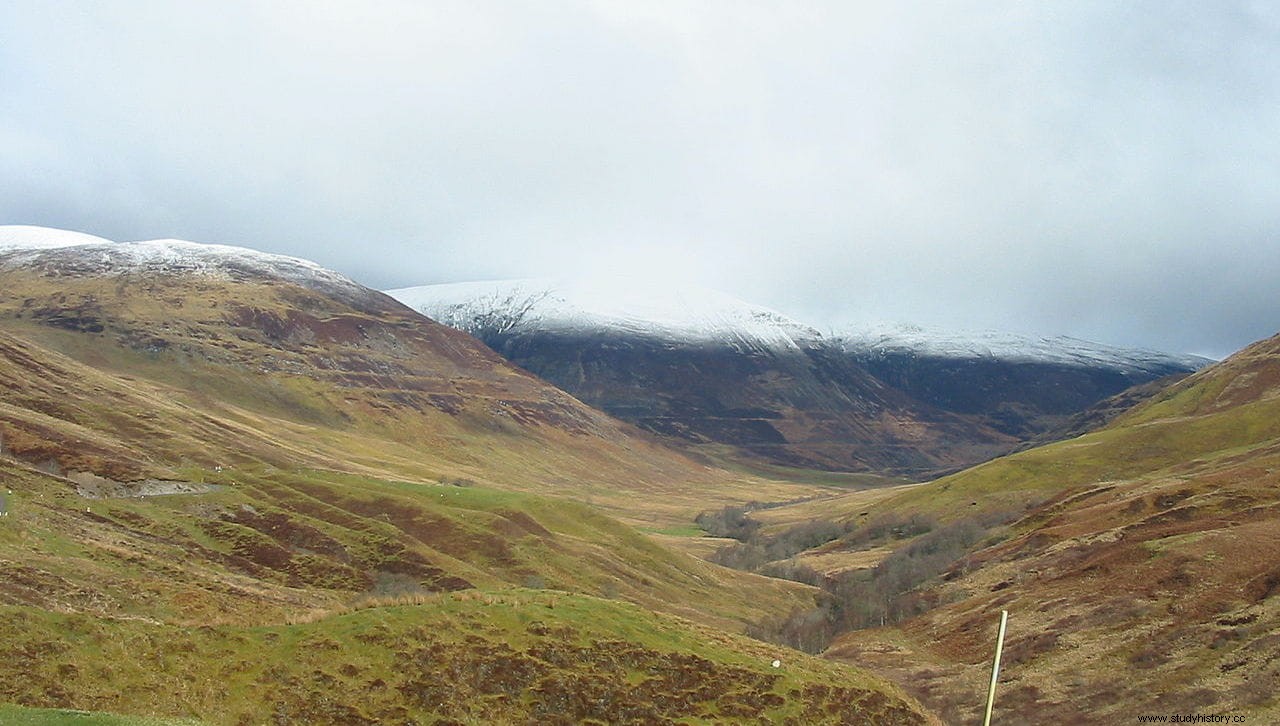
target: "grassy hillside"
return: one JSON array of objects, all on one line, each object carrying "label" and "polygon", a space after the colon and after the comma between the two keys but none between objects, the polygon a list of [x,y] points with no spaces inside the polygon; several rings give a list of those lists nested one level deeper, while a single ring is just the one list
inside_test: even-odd
[{"label": "grassy hillside", "polygon": [[929,722],[915,702],[856,670],[797,659],[733,635],[748,625],[813,603],[814,588],[726,570],[666,546],[640,530],[689,532],[696,513],[729,503],[796,500],[826,489],[707,466],[675,453],[506,364],[473,340],[435,325],[371,290],[338,295],[270,280],[174,275],[107,276],[59,268],[5,273],[0,293],[0,472],[6,514],[0,523],[0,703],[195,719],[211,723],[514,722],[707,722],[725,719],[836,723],[869,716],[892,724]]},{"label": "grassy hillside", "polygon": [[294,625],[189,628],[8,609],[1,611],[4,633],[25,676],[4,680],[0,697],[32,704],[55,703],[95,709],[188,716],[210,724],[302,723],[366,724],[395,722],[510,723],[532,718],[549,723],[711,723],[725,720],[782,723],[844,723],[854,719],[887,724],[929,722],[892,690],[847,668],[615,602],[546,591],[511,590],[500,593],[471,592],[427,598],[415,604],[368,608]]},{"label": "grassy hillside", "polygon": [[940,522],[957,521],[980,512],[1041,502],[994,540],[988,539],[914,596],[934,608],[895,627],[846,634],[828,653],[831,657],[883,668],[951,722],[975,719],[1000,609],[1012,613],[998,708],[1007,717],[1041,722],[1082,717],[1101,723],[1132,722],[1138,715],[1181,712],[1232,713],[1263,723],[1280,716],[1280,665],[1274,657],[1280,622],[1280,414],[1280,338],[1272,338],[1187,379],[1098,432],[1003,459],[867,505],[868,517],[924,511]]},{"label": "grassy hillside", "polygon": [[602,417],[568,398],[573,413],[592,423],[590,429],[564,424],[559,419],[520,418],[527,397],[564,396],[545,386],[518,395],[510,391],[470,392],[460,398],[475,410],[449,412],[400,400],[398,377],[388,377],[381,388],[352,389],[315,380],[310,375],[255,370],[167,353],[152,354],[119,345],[109,338],[48,328],[21,320],[6,321],[0,334],[0,370],[6,382],[0,405],[0,442],[10,454],[30,463],[54,466],[61,472],[86,471],[117,480],[174,476],[173,465],[307,467],[418,481],[467,481],[496,488],[566,495],[606,508],[622,519],[648,527],[687,524],[699,511],[732,502],[783,500],[815,495],[824,488],[697,463],[648,440],[644,434]]},{"label": "grassy hillside", "polygon": [[[555,723],[705,721],[734,718],[836,724],[868,713],[886,723],[926,723],[926,715],[881,680],[728,634],[752,621],[813,602],[806,588],[725,570],[666,548],[583,504],[472,487],[430,486],[319,472],[225,470],[202,481],[209,491],[138,498],[85,499],[59,477],[0,461],[0,476],[11,489],[0,528],[0,623],[0,703],[167,716],[190,716],[207,723],[260,723],[261,713],[283,712],[286,723],[372,723],[389,718],[459,719],[468,723],[503,723],[539,714]],[[446,702],[433,690],[442,676],[451,684]],[[715,628],[657,613],[681,613]],[[768,665],[776,657],[788,664],[781,672]]]},{"label": "grassy hillside", "polygon": [[188,470],[186,478],[206,488],[196,493],[149,497],[84,498],[65,480],[0,460],[0,471],[8,488],[8,514],[0,524],[0,540],[8,554],[0,563],[0,602],[178,623],[255,622],[301,617],[364,597],[488,587],[531,585],[621,598],[736,629],[772,611],[789,609],[813,599],[802,587],[727,571],[670,549],[581,503],[497,490],[388,481],[322,471],[225,469],[219,473]]},{"label": "grassy hillside", "polygon": [[766,522],[797,522],[818,515],[842,521],[881,516],[921,516],[941,522],[1028,509],[1067,491],[1166,472],[1174,476],[1232,454],[1242,454],[1280,439],[1280,383],[1273,378],[1280,347],[1275,338],[1256,344],[1225,361],[1174,384],[1152,400],[1122,416],[1107,428],[1074,438],[1003,457],[923,485],[829,497],[795,508],[786,508],[759,515]]}]

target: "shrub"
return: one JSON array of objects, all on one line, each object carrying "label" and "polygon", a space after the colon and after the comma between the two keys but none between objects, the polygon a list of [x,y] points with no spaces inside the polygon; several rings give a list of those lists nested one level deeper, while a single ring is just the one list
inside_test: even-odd
[{"label": "shrub", "polygon": [[730,505],[717,512],[705,512],[698,515],[695,519],[696,523],[712,536],[733,538],[743,542],[747,542],[760,527],[761,523],[749,517],[746,508]]}]

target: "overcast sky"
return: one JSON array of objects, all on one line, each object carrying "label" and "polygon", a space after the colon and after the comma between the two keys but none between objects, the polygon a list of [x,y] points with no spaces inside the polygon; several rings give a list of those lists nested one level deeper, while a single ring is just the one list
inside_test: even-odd
[{"label": "overcast sky", "polygon": [[1280,8],[1275,2],[1046,2],[886,2],[424,1],[179,2],[8,0],[0,4],[0,223],[64,227],[120,240],[176,237],[306,256],[375,287],[509,277],[618,273],[700,282],[785,312],[821,328],[874,319],[1052,334],[1218,356],[1280,331]]}]

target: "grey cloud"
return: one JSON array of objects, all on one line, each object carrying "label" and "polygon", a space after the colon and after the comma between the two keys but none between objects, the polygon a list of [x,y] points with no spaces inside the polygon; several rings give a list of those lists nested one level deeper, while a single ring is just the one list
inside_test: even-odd
[{"label": "grey cloud", "polygon": [[858,3],[388,2],[143,4],[130,2],[16,2],[0,11],[0,220],[73,228],[117,239],[170,236],[243,245],[310,257],[375,286],[622,269],[705,282],[824,326],[872,318],[1050,334],[1221,355],[1280,329],[1272,288],[1280,275],[1280,66],[1280,19],[1268,3],[1088,2]]}]

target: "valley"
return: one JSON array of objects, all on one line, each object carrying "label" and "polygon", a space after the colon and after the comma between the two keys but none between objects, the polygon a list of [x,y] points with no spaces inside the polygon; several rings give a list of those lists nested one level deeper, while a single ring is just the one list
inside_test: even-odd
[{"label": "valley", "polygon": [[189,2],[0,0],[0,726],[1022,726],[1280,723],[1280,2],[1175,2],[876,1],[716,2],[357,0]]},{"label": "valley", "polygon": [[[405,309],[387,297],[293,260],[159,242],[128,249],[75,239],[71,247],[0,249],[0,474],[8,493],[0,533],[0,594],[5,652],[0,700],[15,705],[228,723],[373,723],[390,719],[442,723],[542,718],[571,724],[620,713],[630,722],[664,722],[687,716],[840,723],[864,713],[891,724],[936,722],[914,700],[876,676],[741,638],[747,624],[812,603],[814,588],[714,566],[644,534],[688,527],[699,511],[755,500],[788,501],[820,495],[827,487],[717,468],[679,454],[516,369],[475,341]],[[459,687],[432,691],[444,668]],[[587,682],[602,690],[587,701],[574,701]],[[475,630],[446,614],[457,606]]]},{"label": "valley", "polygon": [[[999,610],[1012,615],[995,712],[999,723],[1131,722],[1140,714],[1196,710],[1275,718],[1280,462],[1280,337],[1262,341],[1214,365],[1071,343],[1095,368],[990,352],[981,364],[899,352],[885,339],[855,355],[848,337],[830,345],[794,323],[748,307],[746,335],[734,300],[676,340],[664,335],[495,326],[506,337],[472,336],[382,294],[303,260],[183,242],[112,243],[53,230],[0,228],[0,473],[5,493],[0,542],[0,715],[61,724],[58,709],[90,712],[100,723],[810,723],[958,724],[978,721]],[[1053,402],[1029,395],[1043,375],[1053,381]],[[973,381],[989,381],[990,398],[975,401]]]},{"label": "valley", "polygon": [[[981,719],[979,693],[990,673],[990,654],[1000,609],[1011,615],[995,717],[1016,722],[1045,723],[1087,715],[1093,722],[1122,723],[1142,714],[1215,713],[1269,721],[1275,718],[1277,615],[1275,549],[1280,510],[1280,427],[1280,338],[1271,338],[1167,388],[1098,431],[994,461],[929,483],[867,495],[862,492],[751,515],[762,525],[747,546],[763,551],[747,568],[822,584],[833,600],[776,627],[797,645],[888,674],[950,724]],[[819,533],[819,545],[792,553],[778,545],[806,533]]]}]

